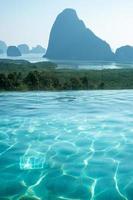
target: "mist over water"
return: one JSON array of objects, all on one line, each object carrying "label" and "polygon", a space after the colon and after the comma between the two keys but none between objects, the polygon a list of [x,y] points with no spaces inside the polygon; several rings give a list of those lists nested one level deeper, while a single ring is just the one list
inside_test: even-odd
[{"label": "mist over water", "polygon": [[16,57],[10,57],[5,54],[0,54],[0,59],[4,59],[19,60],[26,60],[32,63],[39,62],[47,61],[47,59],[43,58],[43,55],[45,54],[41,54],[37,53],[39,54],[23,54],[22,56]]}]

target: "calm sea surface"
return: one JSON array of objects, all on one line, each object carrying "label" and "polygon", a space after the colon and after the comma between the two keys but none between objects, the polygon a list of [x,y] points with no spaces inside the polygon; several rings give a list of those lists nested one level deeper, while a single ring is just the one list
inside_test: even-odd
[{"label": "calm sea surface", "polygon": [[133,90],[124,90],[122,91],[94,91],[64,92],[41,92],[11,93],[0,93],[0,200],[38,200],[36,199],[45,200],[133,200]]}]

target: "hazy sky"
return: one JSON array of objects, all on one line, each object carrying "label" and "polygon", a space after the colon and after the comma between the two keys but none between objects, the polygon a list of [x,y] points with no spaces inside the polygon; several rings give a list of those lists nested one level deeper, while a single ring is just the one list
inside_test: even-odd
[{"label": "hazy sky", "polygon": [[56,17],[63,9],[68,8],[74,8],[77,12],[78,16],[84,21],[87,27],[88,27],[97,35],[108,42],[111,46],[113,50],[114,49],[120,46],[127,44],[133,45],[133,0],[46,0],[0,0],[0,40],[6,41],[8,45],[10,44],[16,45],[20,43],[26,43],[32,46],[40,44],[46,47],[48,42],[49,34],[52,25]]}]

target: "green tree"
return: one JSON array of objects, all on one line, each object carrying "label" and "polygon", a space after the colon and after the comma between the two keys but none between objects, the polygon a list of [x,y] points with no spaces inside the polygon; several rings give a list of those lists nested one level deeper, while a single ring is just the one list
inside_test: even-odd
[{"label": "green tree", "polygon": [[5,75],[5,74],[0,73],[0,89],[4,89],[2,90],[7,89],[7,79]]},{"label": "green tree", "polygon": [[24,84],[25,83],[31,88],[39,89],[39,83],[40,75],[38,71],[31,71],[31,73],[30,71],[24,80]]}]

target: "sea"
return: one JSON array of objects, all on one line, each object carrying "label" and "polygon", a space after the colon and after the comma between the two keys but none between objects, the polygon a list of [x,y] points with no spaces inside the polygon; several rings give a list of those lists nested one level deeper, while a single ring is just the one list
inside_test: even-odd
[{"label": "sea", "polygon": [[41,62],[46,62],[48,61],[53,62],[57,64],[59,69],[61,68],[70,69],[84,69],[95,70],[112,69],[119,69],[128,68],[132,69],[133,67],[133,63],[118,63],[110,61],[111,62],[99,61],[87,61],[75,60],[71,61],[63,60],[51,60],[43,57],[44,54],[24,54],[20,57],[9,57],[5,54],[0,54],[0,59],[5,59],[22,60],[26,60],[32,63]]}]

